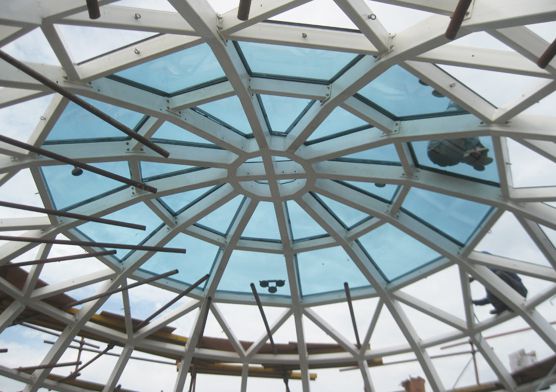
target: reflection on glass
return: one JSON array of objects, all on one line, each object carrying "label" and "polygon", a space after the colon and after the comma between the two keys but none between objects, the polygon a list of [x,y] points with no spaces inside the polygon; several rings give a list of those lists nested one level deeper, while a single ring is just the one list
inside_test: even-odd
[{"label": "reflection on glass", "polygon": [[489,149],[484,146],[477,137],[469,137],[465,138],[438,140],[433,140],[429,142],[427,149],[427,155],[432,162],[442,167],[449,166],[453,166],[462,163],[472,166],[476,171],[484,171],[486,166],[493,162],[492,158],[488,156]]}]

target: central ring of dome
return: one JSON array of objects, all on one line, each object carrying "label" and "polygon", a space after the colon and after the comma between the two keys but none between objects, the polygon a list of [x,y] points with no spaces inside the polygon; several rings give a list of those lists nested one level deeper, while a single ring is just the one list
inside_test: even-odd
[{"label": "central ring of dome", "polygon": [[232,183],[238,192],[255,199],[268,201],[292,199],[302,194],[307,192],[314,179],[313,171],[311,165],[300,160],[295,156],[272,152],[264,157],[258,153],[250,155],[243,159],[239,159],[235,163],[229,170],[230,179],[235,179]]}]

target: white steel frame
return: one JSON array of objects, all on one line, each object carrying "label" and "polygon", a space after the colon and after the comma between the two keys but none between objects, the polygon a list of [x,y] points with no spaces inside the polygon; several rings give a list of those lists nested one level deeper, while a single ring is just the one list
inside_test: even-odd
[{"label": "white steel frame", "polygon": [[[127,161],[134,180],[141,180],[139,161],[178,163],[208,168],[170,178],[150,181],[159,191],[157,195],[127,188],[73,209],[77,213],[100,216],[143,201],[167,226],[148,240],[147,245],[164,245],[181,231],[221,247],[206,289],[193,291],[191,301],[133,334],[128,299],[124,291],[126,334],[99,327],[88,320],[108,298],[101,298],[84,306],[75,317],[42,301],[47,297],[103,281],[101,292],[148,275],[138,269],[152,254],[137,251],[121,265],[108,257],[102,258],[106,271],[74,277],[67,281],[36,289],[42,266],[34,266],[22,291],[0,278],[0,289],[15,300],[0,316],[0,331],[6,329],[27,306],[63,322],[67,326],[41,363],[57,362],[79,331],[95,332],[125,347],[103,390],[113,390],[133,351],[156,347],[156,351],[183,357],[174,390],[182,391],[192,358],[211,359],[244,365],[241,391],[246,389],[249,363],[299,364],[303,391],[310,391],[309,371],[313,365],[358,362],[366,391],[375,391],[366,360],[409,352],[414,353],[434,391],[446,390],[426,350],[430,347],[462,337],[470,337],[507,390],[516,390],[515,383],[480,333],[514,316],[510,313],[478,323],[472,317],[468,276],[474,277],[503,300],[556,352],[556,331],[534,308],[556,293],[556,249],[540,225],[556,230],[556,210],[545,203],[556,201],[556,187],[517,189],[513,187],[506,144],[510,138],[556,162],[556,118],[520,114],[556,89],[556,60],[543,70],[533,64],[549,43],[524,26],[556,20],[556,3],[552,0],[475,0],[458,36],[484,31],[513,48],[513,52],[465,47],[455,44],[448,46],[444,33],[457,0],[376,0],[381,2],[431,12],[433,16],[396,35],[389,33],[364,0],[334,0],[361,32],[261,23],[269,18],[309,2],[305,0],[254,0],[249,21],[241,22],[235,17],[237,9],[218,16],[205,0],[169,0],[176,13],[115,6],[112,0],[100,1],[102,18],[90,21],[82,0],[20,0],[3,3],[0,18],[0,45],[4,45],[36,28],[41,28],[62,67],[39,64],[29,65],[74,93],[124,107],[151,116],[138,132],[149,138],[167,120],[216,144],[220,149],[166,145],[170,153],[168,160],[134,142],[108,141],[91,144],[47,145],[50,150],[84,162]],[[248,296],[218,293],[216,287],[234,249],[284,254],[292,298],[264,298],[265,304],[285,307],[284,313],[270,328],[275,331],[293,316],[300,356],[258,354],[266,339],[265,331],[250,349],[244,350],[219,310],[218,302],[252,303]],[[340,292],[302,298],[297,282],[296,253],[341,245],[374,288],[354,291],[354,298],[378,297],[379,303],[359,349],[310,307],[345,300]],[[352,52],[366,56],[330,85],[249,77],[230,39]],[[103,77],[119,70],[203,42],[208,44],[225,72],[227,81],[168,98]],[[402,121],[393,120],[353,98],[353,94],[397,63],[467,110],[470,114]],[[494,139],[501,187],[418,169],[406,146],[409,141],[469,136],[490,136]],[[411,186],[491,205],[492,212],[467,245],[461,248],[399,209]],[[393,282],[386,282],[354,239],[387,222],[434,249],[443,256],[438,262]],[[434,65],[452,65],[542,78],[543,82],[521,100],[499,109]],[[65,24],[155,32],[161,35],[80,64],[73,62],[56,26]],[[476,252],[473,248],[505,211],[512,212],[553,268]],[[148,335],[196,309],[214,314],[237,352],[231,353],[195,348],[201,327],[196,323],[185,348],[151,341]],[[454,264],[459,268],[467,316],[462,320],[399,290],[404,286]],[[286,137],[271,136],[254,93],[306,98],[318,101]],[[191,107],[236,94],[240,99],[255,138],[247,139],[196,113]],[[226,236],[212,232],[192,224],[244,191],[241,181],[267,179],[270,191],[266,196],[249,193]],[[329,234],[325,237],[294,243],[285,207],[283,178],[303,178],[306,184],[291,195]],[[45,207],[53,207],[39,168],[57,163],[2,144],[0,148],[0,186],[24,168],[31,170]],[[303,143],[334,108],[340,106],[376,127],[312,145]],[[5,63],[0,61],[1,108],[49,94],[46,88]],[[62,234],[80,240],[74,220],[53,217],[2,220],[0,231],[26,230],[26,235],[41,238]],[[260,200],[274,203],[282,243],[241,239],[240,235]],[[389,309],[409,344],[379,351],[367,348],[382,308]],[[553,283],[545,292],[525,300],[491,272],[489,266],[510,270]],[[309,192],[313,190],[376,217],[347,231]],[[329,159],[387,144],[394,144],[403,166],[394,167],[335,161]],[[303,325],[306,316],[347,350],[343,353],[307,355]],[[408,305],[456,329],[454,334],[421,340],[400,304]],[[155,198],[217,184],[224,185],[174,218]],[[379,202],[332,180],[352,180],[402,185],[393,204]],[[29,376],[0,366],[0,374],[27,383],[26,391],[35,391],[44,386],[66,391],[84,390],[48,380],[49,370],[38,370]],[[56,95],[28,142],[40,146],[67,105],[68,100]],[[5,263],[37,245],[9,242],[0,247],[0,263]],[[264,161],[259,170],[242,171],[241,162],[258,155]],[[155,285],[178,293],[184,285],[163,280]],[[290,158],[299,165],[272,161],[273,154]],[[52,246],[39,246],[39,256],[46,257]],[[207,309],[205,298],[210,296],[215,300]]]}]

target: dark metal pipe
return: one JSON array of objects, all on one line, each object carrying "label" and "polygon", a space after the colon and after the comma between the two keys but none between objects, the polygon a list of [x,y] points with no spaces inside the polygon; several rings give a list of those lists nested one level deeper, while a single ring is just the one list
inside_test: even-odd
[{"label": "dark metal pipe", "polygon": [[180,299],[188,294],[197,287],[203,282],[208,279],[210,275],[206,274],[201,278],[194,283],[189,287],[152,314],[144,320],[140,322],[140,324],[135,329],[138,330],[149,322],[164,311],[171,306]]},{"label": "dark metal pipe", "polygon": [[71,373],[61,381],[64,381],[68,379],[74,378],[78,376],[80,371],[87,367],[98,359],[103,355],[109,351],[114,347],[114,346],[113,342],[107,345],[107,346],[103,351],[98,353],[97,355],[87,362],[75,370],[75,371]]},{"label": "dark metal pipe", "polygon": [[357,326],[353,308],[351,295],[349,286],[347,282],[344,282],[344,289],[349,309],[352,325],[354,330],[354,334],[356,339],[357,344],[357,348],[361,348],[361,344]]},{"label": "dark metal pipe", "polygon": [[8,352],[8,349],[6,348],[0,348],[0,353],[4,353]]},{"label": "dark metal pipe", "polygon": [[157,275],[139,282],[134,283],[121,288],[113,289],[107,291],[103,293],[97,294],[78,301],[74,301],[64,306],[64,308],[68,308],[88,302],[100,298],[114,294],[122,291],[131,289],[139,286],[145,284],[176,274],[180,271],[176,269],[165,273]]},{"label": "dark metal pipe", "polygon": [[237,18],[240,20],[244,21],[248,20],[251,4],[251,0],[240,0],[238,9]]},{"label": "dark metal pipe", "polygon": [[273,352],[276,356],[277,352],[277,351],[275,343],[272,336],[272,332],[271,331],[263,308],[258,293],[254,284],[255,283],[250,283],[250,286],[255,299],[257,305],[259,309],[261,316],[262,317],[267,334],[272,347]]},{"label": "dark metal pipe", "polygon": [[548,65],[556,55],[556,38],[552,43],[545,51],[538,60],[537,63],[538,66],[543,69],[547,67]]},{"label": "dark metal pipe", "polygon": [[95,217],[74,213],[32,206],[2,201],[0,201],[0,207],[5,207],[36,212],[45,213],[49,215],[72,218],[80,220],[89,221],[123,227],[141,230],[146,230],[146,226],[137,224],[124,222],[115,220]]},{"label": "dark metal pipe", "polygon": [[466,14],[473,0],[460,0],[457,5],[455,10],[453,14],[449,25],[445,33],[445,37],[450,40],[454,40],[462,24]]},{"label": "dark metal pipe", "polygon": [[0,268],[20,267],[24,266],[42,264],[72,260],[82,259],[92,257],[104,256],[109,255],[113,255],[118,252],[115,250],[109,250],[111,251],[94,252],[86,254],[72,255],[52,258],[44,259],[40,259],[32,261],[21,262],[10,264],[5,264],[0,266]]},{"label": "dark metal pipe", "polygon": [[89,171],[97,174],[135,187],[149,192],[156,193],[158,189],[143,183],[127,178],[79,161],[58,154],[39,147],[34,146],[2,135],[0,135],[0,141],[23,149],[34,153],[48,157],[57,161],[69,164]]},{"label": "dark metal pipe", "polygon": [[21,371],[31,371],[43,369],[48,369],[58,367],[74,366],[77,363],[77,364],[81,364],[81,362],[77,362],[75,361],[73,362],[68,362],[56,364],[49,364],[33,366],[25,367],[19,367],[14,370]]},{"label": "dark metal pipe", "polygon": [[155,144],[141,135],[131,129],[124,124],[103,112],[87,102],[36,71],[25,64],[14,58],[0,49],[0,57],[7,62],[23,72],[61,95],[62,95],[81,107],[124,133],[139,142],[156,152],[162,156],[167,157],[169,156],[169,152]]},{"label": "dark metal pipe", "polygon": [[98,19],[100,16],[100,8],[98,2],[98,0],[86,0],[87,7],[90,19]]},{"label": "dark metal pipe", "polygon": [[55,244],[99,247],[110,248],[149,251],[175,253],[186,253],[186,249],[173,248],[153,246],[133,245],[89,241],[51,239],[15,236],[0,235],[0,240],[22,242]]}]

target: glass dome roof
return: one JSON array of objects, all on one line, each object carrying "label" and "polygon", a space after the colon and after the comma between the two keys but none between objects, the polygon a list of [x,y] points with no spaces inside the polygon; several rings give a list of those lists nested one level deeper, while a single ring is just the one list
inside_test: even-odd
[{"label": "glass dome roof", "polygon": [[[409,373],[423,377],[431,391],[442,391],[460,380],[445,369],[462,364],[440,360],[445,344],[468,339],[483,375],[498,386],[513,391],[519,384],[505,360],[509,344],[490,347],[485,338],[497,332],[528,327],[535,336],[528,341],[542,358],[556,351],[550,298],[556,295],[554,137],[555,61],[543,69],[533,63],[554,38],[554,4],[539,0],[528,6],[475,1],[454,42],[443,36],[457,1],[254,1],[248,21],[237,20],[237,1],[102,1],[100,19],[89,19],[84,4],[40,2],[39,11],[24,6],[29,2],[8,2],[5,16],[0,16],[2,50],[60,86],[69,96],[60,95],[6,62],[0,61],[1,187],[2,217],[0,284],[3,301],[0,318],[0,343],[17,346],[28,328],[43,328],[59,336],[37,361],[48,366],[24,372],[14,357],[0,364],[0,375],[33,391],[44,387],[72,391],[65,379],[52,378],[63,358],[75,358],[71,340],[78,336],[122,348],[109,378],[86,374],[110,391],[120,383],[140,390],[142,385],[130,380],[132,350],[175,362],[179,372],[172,390],[182,390],[186,379],[207,373],[239,376],[231,390],[249,390],[254,366],[277,372],[270,377],[292,379],[291,390],[327,390],[341,385],[379,391],[394,389]],[[481,286],[501,301],[506,311],[493,315],[472,303],[483,291]],[[398,372],[394,384],[383,382],[374,362],[393,365],[399,361],[414,361]],[[359,379],[318,373],[328,386],[311,380],[313,369],[357,368]],[[17,262],[66,256],[77,253],[91,253],[86,261],[46,262],[17,266]],[[524,297],[496,272],[518,273],[530,292]],[[279,345],[275,347],[258,315],[258,299]],[[111,124],[95,114],[95,110],[113,119]],[[218,382],[207,380],[200,383],[214,389]],[[152,143],[167,152],[167,157],[152,149]],[[127,291],[126,284],[149,282]],[[74,377],[76,387],[93,391]],[[43,210],[24,212],[26,205]],[[155,310],[162,311],[143,323]]]}]

